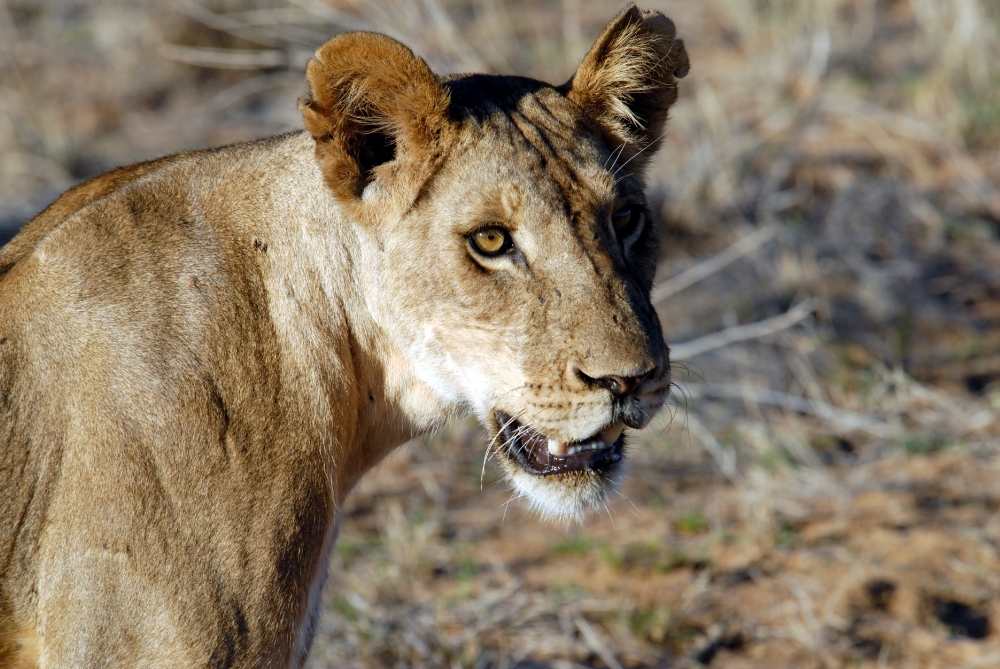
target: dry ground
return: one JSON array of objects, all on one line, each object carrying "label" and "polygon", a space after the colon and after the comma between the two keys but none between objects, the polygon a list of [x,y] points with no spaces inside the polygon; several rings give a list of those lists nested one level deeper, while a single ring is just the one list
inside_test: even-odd
[{"label": "dry ground", "polygon": [[[327,589],[327,608],[311,667],[1000,667],[1000,177],[1000,8],[991,0],[666,0],[650,3],[675,18],[693,61],[665,145],[650,174],[650,192],[666,238],[655,297],[677,366],[676,405],[643,434],[633,435],[623,493],[580,528],[551,527],[530,516],[482,460],[486,446],[474,424],[462,424],[400,451],[363,482],[352,498]],[[563,81],[615,7],[589,0],[216,0],[147,1],[0,0],[0,242],[63,188],[120,163],[295,128],[302,67],[311,50],[334,32],[369,27],[403,38],[442,72],[486,69]]]}]

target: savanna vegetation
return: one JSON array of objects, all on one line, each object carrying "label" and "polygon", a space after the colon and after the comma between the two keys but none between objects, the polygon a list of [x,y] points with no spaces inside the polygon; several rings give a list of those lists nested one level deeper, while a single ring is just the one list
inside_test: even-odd
[{"label": "savanna vegetation", "polygon": [[[362,483],[346,512],[310,667],[528,668],[1000,667],[1000,19],[1000,5],[988,0],[661,0],[644,3],[673,17],[692,57],[664,146],[649,173],[649,190],[664,240],[655,298],[673,354],[677,386],[673,406],[631,442],[629,473],[620,494],[579,528],[542,524],[500,483],[476,424],[458,424],[401,450]],[[64,188],[112,167],[168,153],[302,127],[294,99],[303,93],[302,69],[313,49],[334,33],[359,29],[386,32],[410,45],[440,73],[487,70],[562,82],[618,6],[597,0],[150,0],[0,0],[0,243]]]}]

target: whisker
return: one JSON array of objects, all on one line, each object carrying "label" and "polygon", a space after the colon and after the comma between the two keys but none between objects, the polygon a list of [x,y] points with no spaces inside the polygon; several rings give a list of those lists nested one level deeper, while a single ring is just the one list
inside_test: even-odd
[{"label": "whisker", "polygon": [[648,143],[620,166],[615,171],[612,176],[617,177],[618,173],[632,161],[647,149],[654,145],[666,135],[666,130],[653,140]]},{"label": "whisker", "polygon": [[604,165],[605,169],[608,169],[607,165],[608,159],[612,160],[612,164],[609,171],[614,169],[617,163],[617,161],[624,149],[627,143],[622,142],[619,147],[606,158]]},{"label": "whisker", "polygon": [[483,486],[483,482],[485,474],[485,468],[490,455],[490,451],[494,443],[507,427],[517,419],[517,416],[513,416],[501,427],[500,427],[496,435],[491,440],[487,446],[483,462],[481,473],[481,478],[480,483],[482,492]]},{"label": "whisker", "polygon": [[[672,361],[670,364],[672,368],[678,368],[683,370],[687,375],[696,377],[703,382],[707,384],[707,381],[700,370],[700,365],[690,361]],[[692,367],[698,368],[698,371],[693,370]]]},{"label": "whisker", "polygon": [[604,506],[608,514],[608,517],[616,533],[617,529],[609,506],[608,506],[606,498],[601,500],[602,505]]},{"label": "whisker", "polygon": [[[527,433],[530,429],[528,426],[521,425],[514,433],[511,437],[502,443],[498,448],[493,451],[493,455],[500,451],[508,448],[519,440],[521,436]],[[487,455],[490,459],[492,456],[487,451]],[[484,462],[484,469],[485,467],[485,460]]]},{"label": "whisker", "polygon": [[614,492],[627,501],[631,508],[632,512],[637,518],[641,518],[638,512],[638,509],[634,503],[625,495],[621,492],[617,490]]},{"label": "whisker", "polygon": [[501,526],[503,526],[505,519],[506,513],[510,503],[520,496],[519,492],[515,489],[512,494],[508,501],[502,504],[504,508],[504,512],[502,517]]}]

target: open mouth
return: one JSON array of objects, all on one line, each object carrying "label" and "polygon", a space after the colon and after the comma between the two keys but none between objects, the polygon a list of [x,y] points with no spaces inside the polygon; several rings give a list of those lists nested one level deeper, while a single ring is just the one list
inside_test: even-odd
[{"label": "open mouth", "polygon": [[622,459],[624,423],[619,422],[586,439],[577,442],[563,443],[548,438],[531,428],[498,411],[495,415],[506,452],[530,473],[538,475],[549,475],[577,471],[599,471],[609,468]]}]

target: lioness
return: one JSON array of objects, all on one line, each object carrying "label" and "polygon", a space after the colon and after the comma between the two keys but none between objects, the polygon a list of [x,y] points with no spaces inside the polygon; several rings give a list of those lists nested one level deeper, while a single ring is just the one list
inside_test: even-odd
[{"label": "lioness", "polygon": [[0,667],[299,667],[309,648],[341,505],[358,478],[398,445],[464,409],[472,409],[494,437],[493,447],[515,489],[547,515],[575,517],[612,487],[623,451],[623,427],[643,427],[664,402],[670,387],[668,351],[649,298],[658,243],[643,195],[641,173],[658,144],[688,58],[669,18],[629,7],[607,26],[569,83],[556,87],[525,78],[478,75],[439,78],[406,47],[380,34],[354,33],[330,39],[308,65],[309,96],[300,102],[306,130],[225,148],[181,154],[116,170],[64,193],[0,253]]}]

